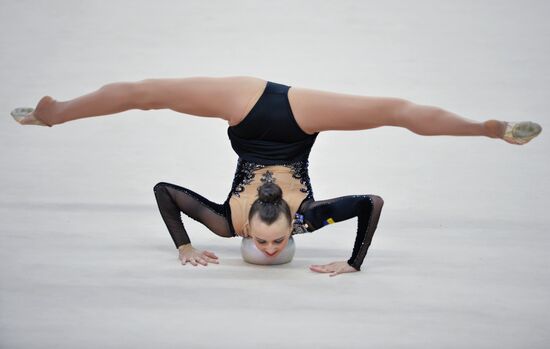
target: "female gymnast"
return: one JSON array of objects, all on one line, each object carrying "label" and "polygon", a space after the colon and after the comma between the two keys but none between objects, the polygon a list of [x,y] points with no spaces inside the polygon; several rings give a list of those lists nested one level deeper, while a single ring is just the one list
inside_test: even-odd
[{"label": "female gymnast", "polygon": [[132,82],[116,82],[107,84],[95,91],[68,101],[59,101],[45,95],[34,108],[15,108],[11,114],[22,125],[52,126],[81,118],[112,114],[132,109],[150,110],[166,108],[189,115],[219,118],[229,122],[227,131],[232,147],[239,157],[231,189],[224,203],[214,203],[194,191],[171,183],[159,182],[154,187],[154,194],[162,217],[177,249],[182,264],[203,265],[220,262],[214,252],[193,248],[181,219],[181,212],[200,222],[217,235],[224,237],[243,236],[243,258],[254,263],[253,250],[263,253],[264,264],[275,264],[288,261],[293,255],[287,251],[293,243],[292,235],[315,231],[326,225],[357,217],[358,228],[351,256],[347,261],[338,261],[323,265],[311,265],[309,270],[334,276],[343,273],[359,271],[375,233],[384,200],[378,195],[351,195],[317,201],[314,197],[308,173],[308,158],[318,133],[330,130],[361,130],[387,126],[403,127],[419,135],[482,136],[500,139],[513,144],[526,144],[543,130],[538,124],[530,121],[509,122],[492,119],[480,122],[464,118],[438,107],[418,104],[401,98],[354,95],[290,86],[250,76],[200,77],[149,79]]}]

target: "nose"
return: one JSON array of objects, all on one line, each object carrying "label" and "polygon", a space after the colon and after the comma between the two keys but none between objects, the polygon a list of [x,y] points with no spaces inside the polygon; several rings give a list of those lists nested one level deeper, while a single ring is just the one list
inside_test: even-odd
[{"label": "nose", "polygon": [[273,254],[277,252],[277,248],[273,247],[268,247],[264,250],[269,254]]}]

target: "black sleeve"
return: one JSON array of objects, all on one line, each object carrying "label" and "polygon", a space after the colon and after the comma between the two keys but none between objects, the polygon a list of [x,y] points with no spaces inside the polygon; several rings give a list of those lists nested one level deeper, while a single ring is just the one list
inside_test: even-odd
[{"label": "black sleeve", "polygon": [[304,202],[300,212],[308,226],[307,231],[314,231],[321,228],[326,225],[346,220],[354,217],[358,217],[358,224],[357,233],[352,254],[347,263],[359,271],[370,245],[379,220],[383,204],[383,200],[380,196],[374,195],[349,195],[331,199],[318,201],[312,200]]},{"label": "black sleeve", "polygon": [[189,244],[190,240],[185,228],[181,219],[181,212],[204,225],[210,230],[216,234],[223,237],[233,237],[226,214],[224,205],[215,203],[209,200],[197,193],[189,189],[169,183],[163,182],[158,182],[153,189],[159,210],[162,217],[168,229],[176,248],[184,244]]}]

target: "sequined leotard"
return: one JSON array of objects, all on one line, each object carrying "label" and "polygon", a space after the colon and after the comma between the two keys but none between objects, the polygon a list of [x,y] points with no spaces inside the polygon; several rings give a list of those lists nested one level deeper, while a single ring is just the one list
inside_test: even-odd
[{"label": "sequined leotard", "polygon": [[228,127],[227,131],[232,147],[239,156],[231,190],[223,204],[214,203],[194,191],[171,183],[159,182],[154,188],[158,206],[176,247],[191,242],[181,220],[180,211],[198,221],[220,236],[229,237],[246,234],[248,213],[253,202],[257,197],[257,187],[267,180],[273,181],[282,188],[284,198],[287,202],[296,221],[293,234],[312,232],[324,226],[358,216],[358,229],[352,254],[347,263],[359,271],[369,247],[380,216],[383,201],[378,195],[351,195],[320,201],[314,199],[308,171],[308,160],[311,149],[319,132],[307,134],[298,125],[292,112],[288,98],[289,86],[268,81],[261,96],[248,114],[239,124]]}]

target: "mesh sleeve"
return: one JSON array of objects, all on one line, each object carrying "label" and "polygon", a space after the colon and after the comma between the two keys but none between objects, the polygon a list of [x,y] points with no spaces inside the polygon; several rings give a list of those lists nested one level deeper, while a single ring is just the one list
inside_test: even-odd
[{"label": "mesh sleeve", "polygon": [[354,217],[358,217],[358,222],[357,233],[353,249],[352,254],[347,263],[359,271],[361,266],[366,255],[378,223],[383,205],[383,199],[376,195],[349,195],[331,199],[318,201],[312,200],[305,202],[301,213],[303,214],[305,223],[308,223],[308,231],[314,231],[330,224],[346,220]]},{"label": "mesh sleeve", "polygon": [[182,245],[190,243],[190,239],[181,219],[181,212],[204,225],[210,230],[216,234],[223,237],[233,237],[226,214],[225,205],[212,202],[199,194],[189,189],[174,184],[163,182],[158,182],[153,189],[159,210],[162,217],[168,229],[176,248]]}]

